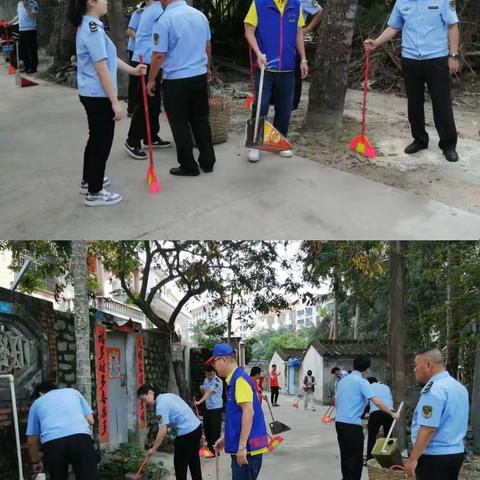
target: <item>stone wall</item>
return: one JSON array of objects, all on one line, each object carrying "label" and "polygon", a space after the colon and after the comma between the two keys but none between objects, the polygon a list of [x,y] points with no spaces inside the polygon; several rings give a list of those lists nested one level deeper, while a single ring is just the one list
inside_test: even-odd
[{"label": "stone wall", "polygon": [[[165,393],[169,392],[169,387],[171,371],[171,357],[169,347],[169,338],[155,330],[146,330],[143,332],[144,344],[144,357],[145,379],[146,383],[151,383],[157,387],[159,393]],[[158,430],[158,426],[155,417],[153,409],[147,408],[147,438],[145,444],[151,446]]]}]

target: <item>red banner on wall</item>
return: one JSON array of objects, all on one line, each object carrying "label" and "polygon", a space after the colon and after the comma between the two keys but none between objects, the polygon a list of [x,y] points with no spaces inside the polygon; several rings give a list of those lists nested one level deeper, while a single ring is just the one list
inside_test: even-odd
[{"label": "red banner on wall", "polygon": [[[137,381],[137,388],[138,388],[145,383],[144,360],[144,354],[143,335],[136,335],[136,359]],[[146,424],[146,412],[144,403],[138,400],[138,425],[140,429],[145,428]]]},{"label": "red banner on wall", "polygon": [[97,391],[97,399],[99,422],[99,435],[100,443],[107,443],[109,439],[109,428],[108,415],[109,411],[108,402],[108,367],[107,344],[107,336],[106,327],[97,324],[96,329],[96,340],[95,344],[96,356],[96,369]]}]

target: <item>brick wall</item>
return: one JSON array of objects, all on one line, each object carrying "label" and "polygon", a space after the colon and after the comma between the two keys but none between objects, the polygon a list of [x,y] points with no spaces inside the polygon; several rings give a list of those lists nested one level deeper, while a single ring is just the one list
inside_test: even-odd
[{"label": "brick wall", "polygon": [[[22,384],[16,380],[17,405],[22,446],[22,456],[27,473],[26,478],[30,467],[28,460],[25,435],[29,409],[31,404],[30,397],[32,387],[41,380],[51,380],[62,386],[72,386],[75,382],[75,342],[73,314],[55,311],[51,302],[8,290],[0,288],[0,301],[8,302],[14,305],[15,318],[22,317],[27,323],[38,326],[42,333],[42,342],[39,356],[46,359],[42,364],[40,375],[35,376],[35,382]],[[10,395],[6,390],[8,383],[2,382],[2,396],[0,400],[0,480],[18,479],[15,440]],[[17,375],[21,372],[8,372]],[[3,317],[5,321],[10,317]]]}]

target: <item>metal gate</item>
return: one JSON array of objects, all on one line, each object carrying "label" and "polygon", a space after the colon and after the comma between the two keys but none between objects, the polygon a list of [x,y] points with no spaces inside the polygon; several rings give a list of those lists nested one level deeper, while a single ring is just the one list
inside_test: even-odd
[{"label": "metal gate", "polygon": [[126,335],[121,333],[108,333],[107,338],[108,368],[108,390],[109,412],[109,443],[113,445],[115,444],[128,442],[128,428],[127,419],[128,415],[127,406],[126,360],[125,356],[126,348]]}]

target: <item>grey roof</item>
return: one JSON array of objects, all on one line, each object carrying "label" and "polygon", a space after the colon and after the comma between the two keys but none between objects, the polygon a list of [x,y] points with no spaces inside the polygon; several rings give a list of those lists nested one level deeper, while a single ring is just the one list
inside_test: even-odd
[{"label": "grey roof", "polygon": [[277,348],[275,351],[277,352],[282,359],[282,360],[287,361],[291,358],[303,358],[306,352],[306,349],[290,348]]},{"label": "grey roof", "polygon": [[362,354],[374,357],[387,357],[387,345],[379,342],[369,341],[341,340],[315,340],[311,342],[310,346],[314,347],[319,354],[323,357],[350,357]]}]

